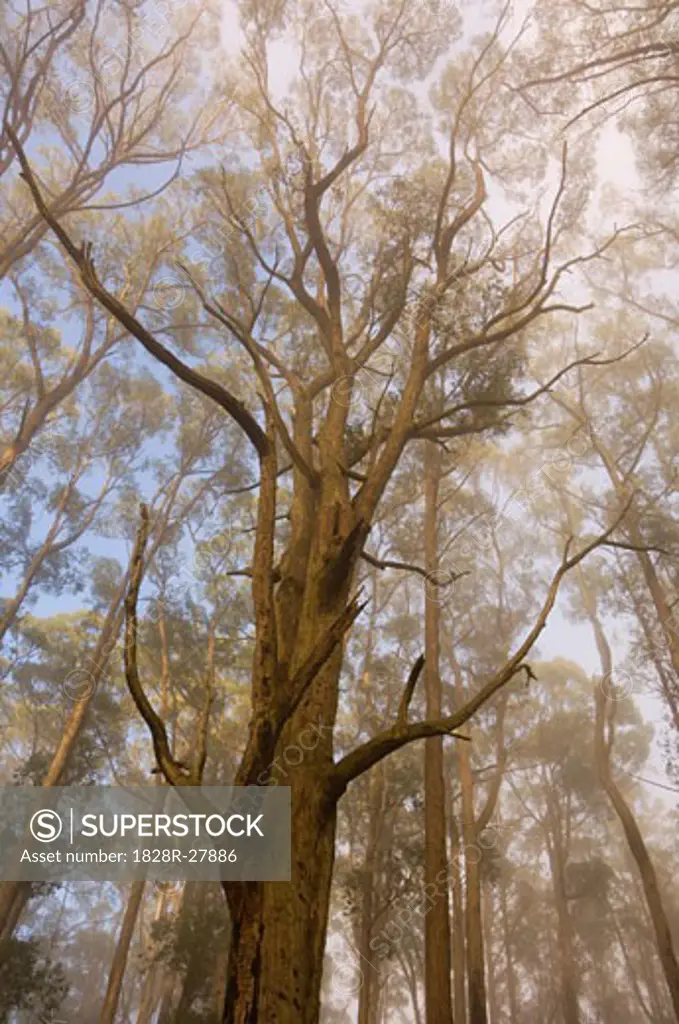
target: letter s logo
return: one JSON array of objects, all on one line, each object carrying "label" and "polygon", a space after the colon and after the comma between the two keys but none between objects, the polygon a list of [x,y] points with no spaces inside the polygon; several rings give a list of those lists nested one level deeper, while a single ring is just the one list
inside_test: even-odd
[{"label": "letter s logo", "polygon": [[29,827],[34,838],[40,842],[51,842],[58,838],[61,833],[63,826],[61,818],[55,811],[48,809],[44,809],[35,813],[31,818]]}]

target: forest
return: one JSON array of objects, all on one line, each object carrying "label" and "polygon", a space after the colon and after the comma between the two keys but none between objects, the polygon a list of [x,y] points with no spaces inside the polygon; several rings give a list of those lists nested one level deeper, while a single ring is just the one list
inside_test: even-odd
[{"label": "forest", "polygon": [[679,213],[679,2],[669,0],[0,0],[0,795],[18,787],[171,787],[199,798],[206,787],[283,787],[290,793],[290,880],[29,881],[1,873],[5,820],[0,825],[0,1024],[679,1024]]}]

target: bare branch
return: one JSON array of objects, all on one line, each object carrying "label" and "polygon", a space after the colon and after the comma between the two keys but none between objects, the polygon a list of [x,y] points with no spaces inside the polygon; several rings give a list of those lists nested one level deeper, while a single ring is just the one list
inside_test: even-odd
[{"label": "bare branch", "polygon": [[391,560],[381,560],[367,552],[363,551],[361,554],[361,558],[368,563],[379,569],[392,569],[415,573],[421,576],[435,586],[447,586],[459,579],[470,574],[468,571],[458,573],[450,572],[450,578],[443,580],[433,579],[431,575],[422,567],[414,564]]},{"label": "bare branch", "polygon": [[214,401],[235,420],[250,440],[261,459],[268,454],[270,440],[252,415],[240,401],[221,385],[192,369],[175,356],[158,341],[122,303],[101,284],[94,267],[91,243],[84,243],[79,249],[63,227],[51,213],[44,201],[36,180],[22,147],[8,124],[7,131],[15,148],[22,167],[22,177],[27,183],[39,212],[57,236],[77,266],[83,283],[92,296],[134,336],[138,339],[147,351],[171,370],[177,377]]},{"label": "bare branch", "polygon": [[525,669],[525,659],[543,630],[556,601],[560,583],[568,571],[577,565],[592,551],[603,544],[619,526],[629,508],[634,496],[632,496],[607,530],[582,548],[578,553],[569,557],[572,538],[566,544],[561,563],[552,579],[544,603],[535,623],[515,653],[500,670],[472,697],[450,716],[405,725],[399,720],[390,728],[382,732],[348,754],[337,763],[329,782],[329,798],[336,801],[343,794],[350,782],[368,770],[385,757],[407,744],[420,739],[441,735],[461,737],[455,731],[466,722],[520,671]]},{"label": "bare branch", "polygon": [[137,609],[139,592],[143,576],[144,555],[148,539],[149,529],[149,511],[147,505],[142,504],[140,508],[141,519],[136,538],[130,569],[130,579],[125,600],[125,637],[124,658],[125,672],[128,688],[138,710],[148,727],[152,740],[158,767],[171,786],[192,785],[191,773],[173,758],[165,725],[148,700],[139,676],[137,660],[137,634],[138,630]]},{"label": "bare branch", "polygon": [[397,719],[400,724],[405,727],[407,725],[408,711],[414,692],[417,682],[425,665],[425,656],[423,654],[418,657],[411,670],[403,695],[402,695],[397,714]]}]

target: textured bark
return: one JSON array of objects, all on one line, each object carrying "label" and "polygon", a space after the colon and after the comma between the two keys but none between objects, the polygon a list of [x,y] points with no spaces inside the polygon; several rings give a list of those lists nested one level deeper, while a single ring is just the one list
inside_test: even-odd
[{"label": "textured bark", "polygon": [[139,880],[132,883],[112,963],[105,997],[98,1024],[114,1024],[121,996],[123,983],[131,942],[133,937],[146,884],[144,880]]},{"label": "textured bark", "polygon": [[[269,566],[273,549],[276,464],[263,457],[258,527],[253,564],[253,591],[257,628],[252,687],[253,710],[247,746],[236,783],[282,784],[291,786],[293,833],[292,878],[288,885],[247,883],[229,887],[232,939],[224,1019],[229,1024],[315,1024],[320,1014],[320,991],[335,846],[336,802],[343,788],[335,788],[332,736],[338,701],[343,635],[355,616],[349,600],[354,572],[368,529],[349,500],[348,481],[338,464],[347,409],[332,402],[317,443],[327,468],[316,491],[303,471],[297,467],[291,515],[291,540],[280,569],[281,581],[273,598]],[[307,463],[312,462],[309,409],[302,403],[295,419],[294,439]],[[304,750],[303,758],[287,759],[287,749]],[[324,656],[314,664],[314,653],[326,644]],[[304,668],[313,663],[313,673]]]},{"label": "textured bark", "polygon": [[233,929],[224,1021],[229,1024],[316,1024],[320,1014],[320,989],[330,888],[334,855],[335,817],[318,805],[316,775],[310,772],[304,780],[297,775],[293,789],[293,816],[296,824],[292,882],[288,885],[248,883],[246,889],[232,905]]},{"label": "textured bark", "polygon": [[214,1024],[221,1024],[226,997],[226,993],[228,974],[228,967],[230,951],[230,940],[228,944],[224,944],[222,948],[220,949],[216,958],[214,984],[214,1012],[213,1016]]},{"label": "textured bark", "polygon": [[[449,897],[448,890],[436,881],[448,877],[448,861],[446,847],[446,797],[443,767],[443,737],[435,737],[425,741],[424,789],[425,801],[425,892],[430,885],[439,894],[425,918],[425,990],[426,1024],[453,1024],[453,1014],[451,990],[451,947]],[[427,719],[441,716],[442,692],[439,663],[440,604],[425,591],[425,686]],[[431,442],[425,442],[425,475],[424,484],[425,506],[424,539],[426,572],[435,573],[438,568],[437,508],[441,467],[440,450]]]}]

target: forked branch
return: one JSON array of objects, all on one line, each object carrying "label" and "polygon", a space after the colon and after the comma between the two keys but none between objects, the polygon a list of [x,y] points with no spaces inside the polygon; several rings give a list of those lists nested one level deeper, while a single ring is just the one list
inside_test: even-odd
[{"label": "forked branch", "polygon": [[146,350],[180,379],[215,402],[228,413],[241,428],[254,446],[261,459],[268,453],[270,444],[269,439],[254,417],[239,400],[223,386],[189,367],[160,343],[151,333],[100,281],[95,269],[92,252],[92,244],[87,242],[78,247],[59,221],[54,216],[45,202],[22,146],[11,127],[7,125],[7,131],[17,154],[22,170],[21,176],[27,183],[38,211],[53,231],[78,268],[83,284],[91,295],[131,334],[139,340]]},{"label": "forked branch", "polygon": [[526,670],[525,659],[543,630],[556,601],[559,587],[564,576],[594,550],[605,543],[621,523],[633,500],[633,495],[626,503],[609,528],[574,555],[569,555],[574,538],[568,538],[561,562],[551,581],[544,603],[535,623],[515,653],[489,681],[459,709],[450,716],[408,724],[401,712],[394,724],[348,754],[337,763],[329,783],[329,799],[338,800],[351,782],[385,757],[413,741],[439,735],[463,737],[455,732],[466,722],[519,672]]}]

